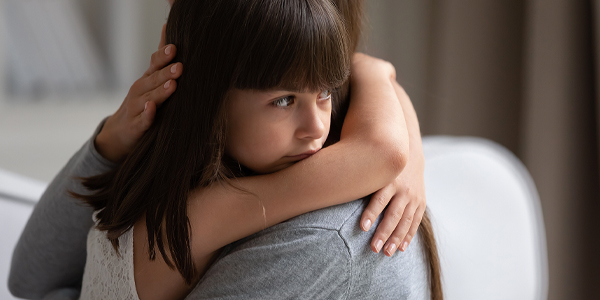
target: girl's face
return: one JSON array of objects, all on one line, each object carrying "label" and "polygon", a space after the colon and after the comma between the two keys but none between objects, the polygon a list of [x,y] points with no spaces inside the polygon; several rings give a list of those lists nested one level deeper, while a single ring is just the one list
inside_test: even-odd
[{"label": "girl's face", "polygon": [[244,90],[234,89],[229,91],[227,109],[228,126],[226,150],[231,157],[246,167],[260,174],[271,173],[286,168],[299,161],[306,158],[320,150],[325,142],[329,133],[331,116],[331,95],[330,91],[310,92],[294,92],[282,90]]}]

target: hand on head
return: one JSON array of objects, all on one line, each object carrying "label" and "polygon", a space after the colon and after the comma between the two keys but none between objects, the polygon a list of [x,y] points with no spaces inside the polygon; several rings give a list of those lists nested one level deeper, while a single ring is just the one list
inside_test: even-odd
[{"label": "hand on head", "polygon": [[158,107],[175,91],[177,84],[175,79],[181,76],[183,67],[181,63],[169,64],[176,55],[176,45],[165,45],[165,25],[162,30],[161,39],[158,50],[152,54],[149,68],[131,87],[128,94],[119,109],[111,116],[107,120],[102,130],[98,135],[95,141],[96,148],[101,155],[110,161],[118,162],[124,159],[132,150],[135,144],[152,123]]}]

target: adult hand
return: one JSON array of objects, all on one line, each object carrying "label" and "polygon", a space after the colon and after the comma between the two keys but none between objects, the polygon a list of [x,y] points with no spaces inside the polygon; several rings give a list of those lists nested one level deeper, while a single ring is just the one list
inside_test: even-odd
[{"label": "adult hand", "polygon": [[177,54],[175,45],[165,45],[165,25],[163,27],[158,51],[152,53],[150,66],[141,78],[136,81],[131,87],[128,94],[119,109],[111,116],[107,120],[101,131],[95,139],[95,145],[98,152],[109,161],[118,162],[125,158],[132,150],[138,140],[153,122],[157,109],[175,90],[177,85],[175,80],[181,76],[183,68],[181,63],[169,64]]}]

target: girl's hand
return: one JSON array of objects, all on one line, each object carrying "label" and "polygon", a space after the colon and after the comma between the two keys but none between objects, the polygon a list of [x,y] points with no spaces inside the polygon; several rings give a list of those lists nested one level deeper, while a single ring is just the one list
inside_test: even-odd
[{"label": "girl's hand", "polygon": [[[364,231],[368,231],[376,218],[386,209],[384,217],[377,229],[371,244],[372,251],[379,253],[383,247],[386,256],[392,256],[399,247],[402,252],[407,248],[417,231],[426,207],[426,201],[424,179],[424,155],[418,146],[411,141],[408,160],[403,170],[395,180],[372,195],[370,203],[362,214],[361,227]],[[389,78],[394,84],[396,88],[396,95],[402,103],[410,103],[408,96],[402,88],[395,83],[395,69],[390,63],[362,54],[355,54],[353,58],[352,71],[352,85],[366,83],[370,80],[376,80],[382,76]]]},{"label": "girl's hand", "polygon": [[165,26],[163,26],[159,50],[152,54],[150,66],[141,78],[136,81],[131,87],[128,94],[119,109],[111,116],[107,120],[101,131],[95,139],[95,145],[98,152],[105,158],[113,162],[118,162],[125,158],[132,150],[138,140],[153,122],[157,107],[165,101],[176,89],[176,79],[180,77],[183,67],[181,63],[168,64],[176,56],[176,47],[172,45],[165,45]]},{"label": "girl's hand", "polygon": [[424,180],[424,159],[421,153],[421,157],[410,157],[405,168],[399,176],[390,184],[373,194],[370,202],[362,216],[361,226],[364,231],[368,231],[372,223],[383,210],[386,209],[383,220],[378,226],[371,244],[372,251],[379,253],[383,246],[384,255],[392,256],[399,247],[401,251],[405,251],[412,239],[415,235],[419,226],[426,207],[426,200]]}]

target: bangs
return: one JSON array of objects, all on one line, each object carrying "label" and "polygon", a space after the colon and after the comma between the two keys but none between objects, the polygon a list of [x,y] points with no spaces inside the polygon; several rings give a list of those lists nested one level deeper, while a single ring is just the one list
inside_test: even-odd
[{"label": "bangs", "polygon": [[348,36],[343,22],[337,10],[329,1],[319,0],[271,0],[252,7],[243,23],[249,38],[245,39],[243,47],[245,55],[241,55],[234,73],[232,86],[239,89],[268,89],[277,88],[293,91],[316,91],[336,88],[342,85],[349,76],[350,56]]}]

